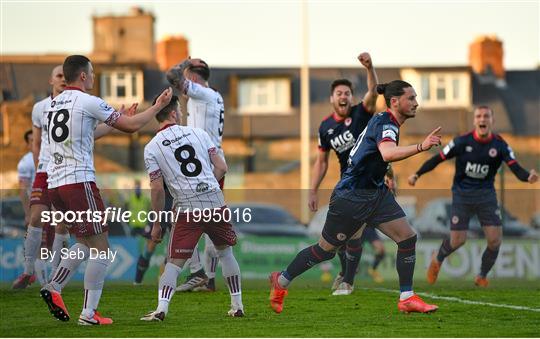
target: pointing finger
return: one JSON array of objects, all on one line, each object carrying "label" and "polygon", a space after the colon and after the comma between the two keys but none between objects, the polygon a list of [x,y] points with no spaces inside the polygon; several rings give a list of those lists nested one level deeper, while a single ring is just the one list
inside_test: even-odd
[{"label": "pointing finger", "polygon": [[432,135],[433,135],[441,131],[442,127],[440,126],[438,127],[429,134]]}]

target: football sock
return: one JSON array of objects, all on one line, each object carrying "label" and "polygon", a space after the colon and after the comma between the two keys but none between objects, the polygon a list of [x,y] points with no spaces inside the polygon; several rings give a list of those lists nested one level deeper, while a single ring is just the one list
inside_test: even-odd
[{"label": "football sock", "polygon": [[93,258],[88,260],[84,277],[84,282],[85,294],[82,314],[90,318],[94,316],[94,312],[98,307],[99,302],[102,292],[107,269],[111,262],[110,259]]},{"label": "football sock", "polygon": [[437,256],[437,260],[442,263],[447,256],[448,256],[456,250],[452,248],[450,243],[450,239],[444,239],[439,249]]},{"label": "football sock", "polygon": [[415,249],[417,238],[417,234],[412,237],[397,243],[398,246],[396,260],[396,266],[399,277],[400,290],[401,292],[412,291],[412,287],[414,270],[416,257],[415,254]]},{"label": "football sock", "polygon": [[147,270],[149,266],[149,257],[148,259],[143,256],[145,255],[140,255],[140,256],[137,263],[136,272],[135,282],[137,283],[141,283],[143,279],[144,275]]},{"label": "football sock", "polygon": [[400,300],[404,300],[409,298],[414,295],[414,293],[411,289],[410,291],[404,291],[400,293]]},{"label": "football sock", "polygon": [[374,258],[374,260],[372,264],[372,269],[375,270],[376,270],[378,266],[385,257],[385,252],[381,252],[383,253],[377,253]]},{"label": "football sock", "polygon": [[192,274],[201,270],[203,267],[200,261],[200,257],[198,249],[198,245],[196,246],[195,247],[192,256],[189,260],[189,265],[190,273]]},{"label": "football sock", "polygon": [[234,310],[243,309],[241,291],[241,280],[240,269],[237,261],[232,252],[232,247],[228,247],[222,250],[217,250],[217,254],[218,254],[222,264],[222,273],[228,286],[231,298],[231,303]]},{"label": "football sock", "polygon": [[217,265],[219,260],[219,256],[216,249],[208,236],[206,236],[205,241],[204,268],[209,279],[214,279],[216,274]]},{"label": "football sock", "polygon": [[55,233],[55,236],[52,247],[52,252],[56,254],[53,259],[52,264],[52,271],[54,272],[58,266],[60,262],[61,258],[61,251],[64,247],[64,243],[66,243],[69,241],[70,237],[68,233],[64,234]]},{"label": "football sock", "polygon": [[58,267],[50,284],[52,288],[56,291],[61,293],[61,292],[64,287],[69,281],[73,275],[77,268],[84,260],[88,259],[89,253],[89,248],[85,245],[80,243],[76,243],[68,250],[68,254],[75,253],[81,253],[80,257],[76,255],[74,259],[70,257],[62,259]]},{"label": "football sock", "polygon": [[497,258],[499,251],[499,247],[495,250],[491,250],[488,246],[483,253],[481,266],[480,275],[481,276],[485,278],[493,266]]},{"label": "football sock", "polygon": [[135,282],[137,283],[141,283],[143,279],[144,275],[147,270],[149,266],[150,260],[154,252],[154,251],[149,250],[148,243],[146,243],[144,251],[139,257],[137,264]]},{"label": "football sock", "polygon": [[345,245],[343,246],[341,246],[337,252],[341,267],[340,266],[340,270],[339,275],[344,276],[346,269],[347,265],[347,261],[345,251],[346,253]]},{"label": "football sock", "polygon": [[37,259],[36,260],[34,265],[35,267],[35,274],[39,282],[42,287],[47,284],[47,276],[48,278],[47,269],[47,264],[45,260]]},{"label": "football sock", "polygon": [[42,240],[42,228],[40,227],[28,226],[24,243],[24,273],[30,275],[34,274],[34,263],[38,256],[40,247]]},{"label": "football sock", "polygon": [[149,250],[148,244],[145,245],[145,249],[144,252],[140,255],[147,261],[149,261],[151,258],[154,252],[154,250]]},{"label": "football sock", "polygon": [[168,313],[168,309],[169,303],[175,293],[176,283],[178,276],[181,272],[182,268],[178,266],[171,263],[166,263],[164,271],[160,278],[159,282],[158,295],[158,306],[157,311],[160,312]]},{"label": "football sock", "polygon": [[[321,262],[332,259],[335,255],[335,252],[328,252],[324,250],[317,244],[315,244],[300,251],[289,265],[286,270],[285,278],[290,282],[295,278],[303,273],[315,265]],[[283,287],[287,286],[282,285]]]},{"label": "football sock", "polygon": [[[362,253],[362,245],[358,242],[353,242],[352,245],[350,240],[346,246],[346,252],[345,250],[347,260],[345,273],[343,276],[343,282],[350,284],[348,285],[353,285],[355,276],[358,268]],[[359,246],[357,247],[353,245]]]}]

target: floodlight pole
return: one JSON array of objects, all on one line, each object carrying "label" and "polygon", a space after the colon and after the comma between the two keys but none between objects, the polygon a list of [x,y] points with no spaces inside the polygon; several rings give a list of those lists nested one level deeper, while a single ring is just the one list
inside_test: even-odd
[{"label": "floodlight pole", "polygon": [[309,31],[308,8],[308,0],[302,1],[302,53],[303,55],[300,74],[301,78],[301,100],[300,125],[301,147],[301,167],[300,171],[301,187],[301,221],[306,224],[309,220],[309,214],[308,203],[310,180],[309,176],[310,162],[310,103],[309,68],[308,64],[309,48]]}]

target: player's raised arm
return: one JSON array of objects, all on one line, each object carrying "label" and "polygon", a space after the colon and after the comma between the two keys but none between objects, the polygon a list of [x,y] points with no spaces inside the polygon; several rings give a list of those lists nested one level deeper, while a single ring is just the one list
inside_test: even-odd
[{"label": "player's raised arm", "polygon": [[185,81],[185,77],[184,72],[186,68],[188,68],[191,63],[191,59],[188,58],[181,63],[174,66],[167,71],[166,76],[168,82],[177,90],[181,93],[185,95],[185,88],[184,90]]},{"label": "player's raised arm", "polygon": [[215,91],[207,86],[210,75],[210,70],[207,63],[199,59],[188,59],[181,64],[173,67],[167,72],[167,79],[171,85],[181,93],[191,98],[208,101],[213,100]]},{"label": "player's raised arm", "polygon": [[378,82],[378,78],[375,70],[373,64],[370,54],[366,52],[362,52],[358,57],[359,62],[366,68],[367,72],[367,91],[363,99],[363,103],[366,110],[371,114],[375,113],[376,109],[376,103],[378,94],[376,88]]},{"label": "player's raised arm", "polygon": [[[97,140],[106,135],[110,133],[114,128],[105,123],[101,123],[96,126],[96,128],[94,131],[94,140]],[[131,117],[135,115],[138,104],[134,102],[126,111],[123,104],[119,111],[121,113],[126,116]]]},{"label": "player's raised arm", "polygon": [[422,143],[414,145],[404,146],[397,146],[396,141],[390,138],[387,140],[383,139],[379,144],[379,150],[384,161],[387,162],[392,162],[402,160],[419,153],[431,149],[431,147],[440,145],[441,136],[436,134],[440,133],[441,127],[437,127],[426,137]]},{"label": "player's raised arm", "polygon": [[536,171],[532,168],[529,172],[519,164],[515,158],[514,153],[509,145],[504,141],[504,145],[502,155],[504,161],[518,179],[523,182],[535,183],[538,179],[538,175]]},{"label": "player's raised arm", "polygon": [[458,139],[454,139],[447,145],[443,149],[439,154],[435,155],[423,163],[417,172],[413,174],[408,177],[408,184],[414,187],[419,177],[426,173],[431,171],[437,167],[440,163],[455,156],[459,153],[459,149],[461,149],[458,144]]},{"label": "player's raised arm", "polygon": [[[170,101],[172,97],[172,89],[169,87],[163,91],[154,104],[150,107],[144,111],[133,116],[128,116],[127,114],[121,114],[116,121],[112,126],[117,129],[124,132],[131,133],[136,132],[150,121],[163,107],[167,106]],[[123,113],[123,111],[118,112]]]}]

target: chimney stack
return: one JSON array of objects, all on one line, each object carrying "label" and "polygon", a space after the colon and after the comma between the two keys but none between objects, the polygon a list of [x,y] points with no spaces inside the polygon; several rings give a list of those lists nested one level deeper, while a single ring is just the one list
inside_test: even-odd
[{"label": "chimney stack", "polygon": [[156,56],[157,60],[160,70],[165,71],[176,64],[185,59],[189,56],[189,52],[188,41],[185,37],[181,36],[167,36],[162,40],[158,42],[157,47]]},{"label": "chimney stack", "polygon": [[479,36],[470,44],[469,55],[469,62],[474,72],[480,75],[494,75],[497,80],[503,80],[505,77],[505,72],[503,64],[503,43],[495,36]]}]

